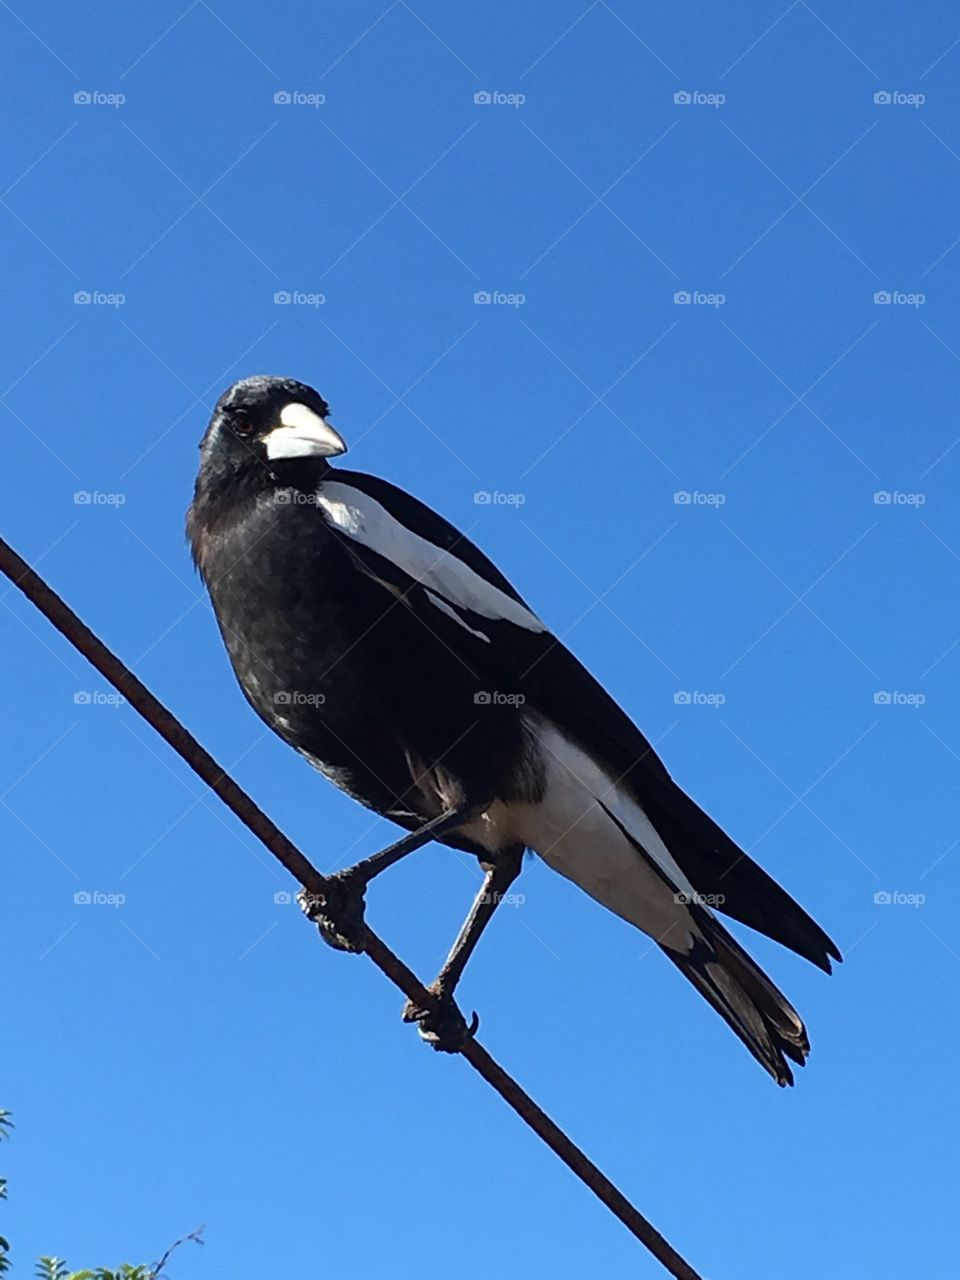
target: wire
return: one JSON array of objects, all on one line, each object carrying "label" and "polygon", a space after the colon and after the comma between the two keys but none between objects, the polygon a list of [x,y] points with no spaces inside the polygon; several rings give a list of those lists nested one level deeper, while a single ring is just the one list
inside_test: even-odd
[{"label": "wire", "polygon": [[[101,673],[219,797],[310,894],[322,895],[329,882],[143,683],[118,659],[29,565],[5,541],[0,538],[0,569],[69,641]],[[677,1280],[703,1280],[623,1194],[473,1037],[467,1040],[459,1052],[528,1125]],[[433,1007],[436,1000],[413,973],[367,925],[364,938],[364,953],[409,998],[422,1007]]]}]

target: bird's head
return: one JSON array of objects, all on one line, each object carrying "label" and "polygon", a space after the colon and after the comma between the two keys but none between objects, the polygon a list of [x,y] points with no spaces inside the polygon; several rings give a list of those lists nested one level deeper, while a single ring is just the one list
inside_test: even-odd
[{"label": "bird's head", "polygon": [[259,375],[236,381],[219,397],[201,444],[201,472],[230,473],[258,470],[274,471],[277,464],[296,459],[327,458],[343,454],[347,448],[346,443],[326,419],[329,409],[327,402],[312,388],[296,380],[277,376]]}]

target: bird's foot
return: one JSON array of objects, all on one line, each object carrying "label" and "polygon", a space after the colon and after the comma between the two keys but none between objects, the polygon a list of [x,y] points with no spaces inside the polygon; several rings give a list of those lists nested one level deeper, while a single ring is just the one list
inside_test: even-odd
[{"label": "bird's foot", "polygon": [[452,1053],[460,1052],[469,1040],[473,1038],[479,1026],[479,1017],[474,1011],[469,1025],[452,997],[441,983],[435,981],[427,989],[434,997],[436,1003],[429,1007],[424,1007],[409,999],[402,1012],[403,1021],[417,1023],[420,1036],[437,1051]]},{"label": "bird's foot", "polygon": [[308,918],[316,924],[323,940],[335,949],[355,953],[364,952],[366,927],[364,918],[366,881],[351,870],[339,872],[330,877],[322,895],[303,889],[298,895],[298,902]]}]

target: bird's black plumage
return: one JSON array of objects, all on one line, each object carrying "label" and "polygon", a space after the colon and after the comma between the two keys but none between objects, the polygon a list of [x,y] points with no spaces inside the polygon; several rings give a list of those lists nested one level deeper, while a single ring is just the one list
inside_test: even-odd
[{"label": "bird's black plumage", "polygon": [[802,1022],[779,992],[719,922],[704,900],[828,970],[839,952],[823,930],[679,788],[638,728],[562,643],[553,637],[489,559],[437,513],[382,479],[330,465],[346,447],[326,421],[327,403],[311,388],[289,379],[259,377],[234,384],[219,401],[201,447],[201,464],[187,526],[195,559],[207,585],[228,652],[244,694],[267,724],[350,795],[411,830],[453,807],[479,814],[442,839],[490,860],[508,848],[529,847],[607,906],[653,936],[781,1084],[792,1081],[786,1058],[802,1063],[809,1047]]}]

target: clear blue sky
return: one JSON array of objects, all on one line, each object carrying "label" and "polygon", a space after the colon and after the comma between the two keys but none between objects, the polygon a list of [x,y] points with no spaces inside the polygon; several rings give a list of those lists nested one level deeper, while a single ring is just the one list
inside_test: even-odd
[{"label": "clear blue sky", "polygon": [[[482,1015],[482,1039],[707,1277],[943,1275],[954,1265],[960,752],[960,414],[960,20],[953,5],[761,3],[657,7],[620,2],[275,4],[61,4],[17,0],[0,8],[7,125],[2,134],[4,532],[325,870],[375,850],[392,835],[265,731],[239,695],[182,539],[200,436],[217,393],[239,375],[282,372],[315,384],[331,402],[354,465],[405,486],[471,534],[655,740],[674,775],[830,930],[848,959],[831,980],[764,940],[745,939],[808,1020],[814,1052],[794,1091],[780,1092],[656,949],[541,865],[530,864],[467,974],[462,1002]],[[660,1275],[659,1269],[464,1064],[432,1054],[399,1019],[401,998],[368,963],[325,950],[291,905],[273,900],[291,884],[222,808],[26,603],[2,590],[4,1029],[0,1098],[19,1124],[2,1157],[12,1196],[1,1217],[24,1277],[41,1250],[87,1266],[156,1257],[174,1237],[205,1221],[208,1245],[176,1256],[176,1279],[324,1272],[412,1277],[453,1257],[461,1276]],[[434,974],[479,878],[469,859],[434,847],[393,871],[370,892],[369,920],[425,978]],[[125,896],[122,905],[74,903],[80,892]]]}]

